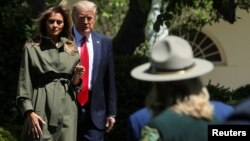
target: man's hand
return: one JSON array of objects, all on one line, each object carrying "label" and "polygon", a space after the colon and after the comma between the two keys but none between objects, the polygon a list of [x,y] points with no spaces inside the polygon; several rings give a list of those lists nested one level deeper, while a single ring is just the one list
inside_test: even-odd
[{"label": "man's hand", "polygon": [[116,121],[114,116],[109,116],[108,118],[107,116],[106,123],[106,132],[110,132],[110,130],[111,130],[113,126]]}]

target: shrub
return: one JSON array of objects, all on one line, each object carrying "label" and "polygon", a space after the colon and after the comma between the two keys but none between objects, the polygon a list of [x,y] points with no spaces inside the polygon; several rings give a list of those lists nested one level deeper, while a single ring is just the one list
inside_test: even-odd
[{"label": "shrub", "polygon": [[21,132],[21,126],[19,125],[7,124],[2,127],[0,127],[0,141],[18,141],[19,138],[20,140]]},{"label": "shrub", "polygon": [[235,103],[232,98],[233,93],[231,89],[230,91],[230,88],[227,88],[219,84],[214,85],[209,82],[209,85],[208,83],[207,88],[210,94],[210,99],[212,100],[216,100],[224,102],[231,105],[234,105]]}]

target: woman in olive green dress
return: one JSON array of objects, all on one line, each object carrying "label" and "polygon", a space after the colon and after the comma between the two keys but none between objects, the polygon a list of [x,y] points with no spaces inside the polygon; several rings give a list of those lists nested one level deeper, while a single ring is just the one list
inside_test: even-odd
[{"label": "woman in olive green dress", "polygon": [[80,77],[84,72],[84,68],[78,65],[79,59],[78,51],[73,41],[72,42],[70,19],[67,11],[63,8],[59,6],[55,6],[49,8],[41,14],[41,16],[36,20],[37,22],[38,33],[36,37],[27,41],[23,50],[23,57],[21,63],[18,85],[17,104],[25,117],[22,136],[23,141],[45,140],[48,141],[76,141],[77,117],[76,93],[81,83]]}]

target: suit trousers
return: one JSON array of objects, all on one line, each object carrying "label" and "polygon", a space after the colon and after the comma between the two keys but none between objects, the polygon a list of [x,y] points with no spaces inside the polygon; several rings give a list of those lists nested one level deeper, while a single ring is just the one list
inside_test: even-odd
[{"label": "suit trousers", "polygon": [[[104,141],[104,135],[105,131],[103,130],[98,129],[94,124],[91,117],[90,110],[90,106],[91,96],[88,97],[90,98],[89,101],[85,104],[87,105],[81,106],[79,104],[78,109],[78,120],[77,137],[77,141]],[[91,91],[89,91],[90,96],[91,95]]]}]

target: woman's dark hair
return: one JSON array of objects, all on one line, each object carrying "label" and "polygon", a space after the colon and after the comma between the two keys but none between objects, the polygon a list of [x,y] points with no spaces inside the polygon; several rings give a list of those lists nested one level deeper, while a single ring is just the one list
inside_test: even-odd
[{"label": "woman's dark hair", "polygon": [[37,36],[45,36],[47,35],[46,30],[46,22],[49,17],[53,12],[58,13],[60,13],[62,15],[64,22],[64,26],[62,32],[59,36],[61,37],[65,37],[71,40],[72,40],[71,27],[71,19],[69,13],[69,9],[68,11],[65,7],[59,6],[53,6],[51,7],[50,7],[40,14],[40,16],[35,20],[37,23]]}]

